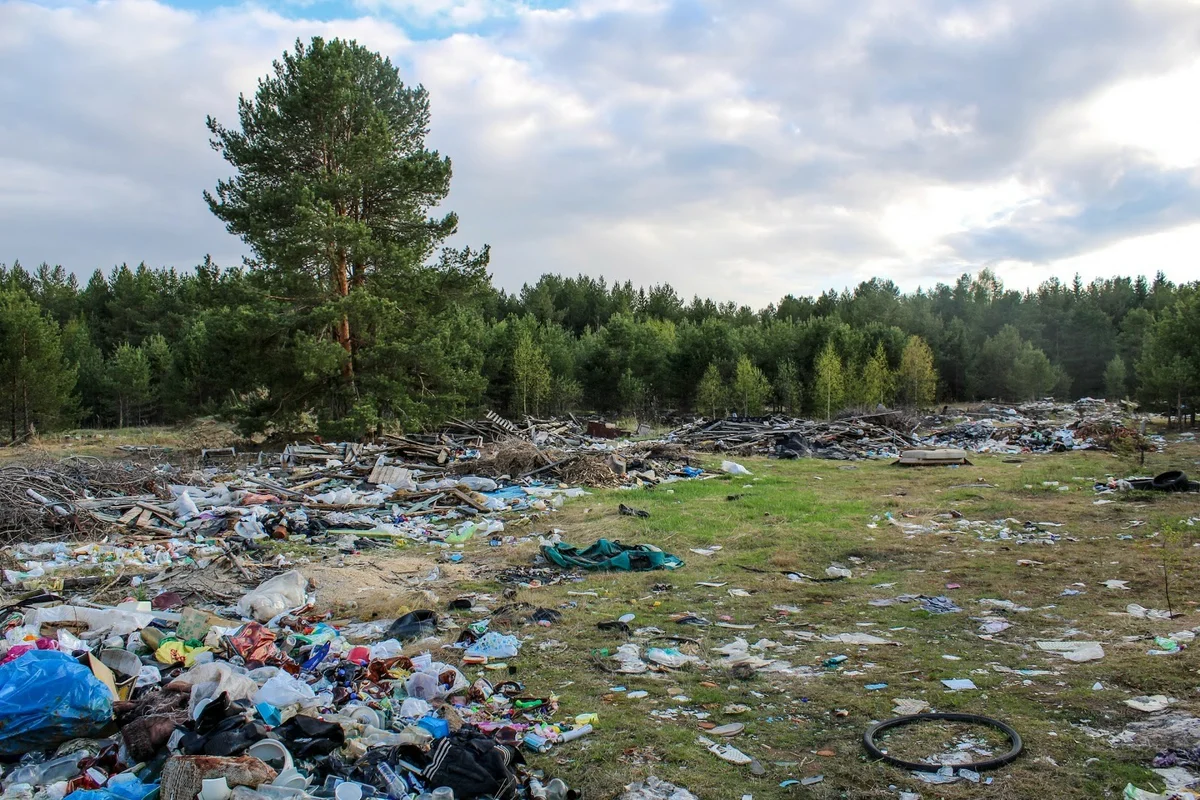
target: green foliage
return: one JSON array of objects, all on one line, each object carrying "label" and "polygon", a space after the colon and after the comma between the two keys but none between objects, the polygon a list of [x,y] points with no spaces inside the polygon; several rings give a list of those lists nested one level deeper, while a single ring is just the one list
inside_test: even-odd
[{"label": "green foliage", "polygon": [[925,407],[932,403],[936,393],[937,383],[937,375],[934,367],[933,354],[925,340],[919,336],[913,335],[908,340],[904,348],[896,378],[899,399],[903,406],[917,408]]},{"label": "green foliage", "polygon": [[771,385],[762,371],[750,361],[748,357],[742,355],[736,366],[732,388],[733,400],[744,416],[754,416],[761,415],[771,392]]},{"label": "green foliage", "polygon": [[845,392],[842,362],[832,342],[829,342],[821,352],[814,366],[813,401],[818,412],[826,419],[830,419],[836,411],[841,409]]},{"label": "green foliage", "polygon": [[628,415],[639,414],[643,411],[646,400],[646,385],[643,380],[635,375],[632,370],[627,368],[622,374],[618,382],[618,394],[621,412]]},{"label": "green foliage", "polygon": [[775,399],[780,409],[789,414],[794,415],[799,414],[803,395],[803,387],[800,381],[799,374],[795,361],[788,359],[783,359],[778,364],[774,385]]},{"label": "green foliage", "polygon": [[1059,374],[1044,353],[1025,342],[1020,349],[1013,370],[1013,390],[1021,400],[1032,400],[1045,396],[1054,390],[1059,380]]},{"label": "green foliage", "polygon": [[717,364],[713,363],[708,365],[698,385],[695,404],[698,410],[711,418],[723,416],[728,402],[729,395]]},{"label": "green foliage", "polygon": [[1138,366],[1138,375],[1142,382],[1142,398],[1147,404],[1168,410],[1181,421],[1188,401],[1200,394],[1200,349],[1194,345],[1200,338],[1200,293],[1190,288],[1172,308],[1166,310],[1147,332]]},{"label": "green foliage", "polygon": [[861,382],[862,388],[862,400],[864,404],[873,407],[879,404],[887,404],[891,402],[895,392],[896,379],[890,368],[881,342],[864,368]]},{"label": "green foliage", "polygon": [[[481,390],[477,352],[464,347],[479,337],[449,339],[445,331],[462,329],[463,317],[481,297],[486,277],[487,251],[438,249],[458,224],[453,213],[431,218],[428,212],[448,195],[451,162],[424,145],[430,119],[428,95],[423,88],[405,86],[391,62],[353,42],[316,38],[308,45],[298,42],[260,83],[253,99],[240,98],[238,131],[208,118],[213,146],[238,173],[204,196],[214,214],[250,245],[256,257],[249,283],[260,293],[285,298],[271,345],[282,350],[287,360],[277,369],[259,371],[248,391],[242,419],[262,428],[313,417],[319,429],[345,431],[351,417],[367,432],[391,421],[403,427],[418,427],[464,405]],[[548,392],[543,380],[536,388],[540,399]]]},{"label": "green foliage", "polygon": [[1066,395],[1071,381],[1065,372],[1054,366],[1044,352],[1023,339],[1015,326],[1005,325],[996,335],[987,339],[976,357],[968,374],[968,385],[981,395],[985,387],[992,387],[998,399],[1016,401],[1032,400],[1053,393]]},{"label": "green foliage", "polygon": [[1113,357],[1106,366],[1104,374],[1105,397],[1113,401],[1125,398],[1127,394],[1127,371],[1125,362],[1119,354]]},{"label": "green foliage", "polygon": [[150,361],[144,350],[125,342],[120,345],[106,365],[105,382],[116,409],[118,426],[133,425],[139,424],[144,407],[151,396],[151,368]]},{"label": "green foliage", "polygon": [[577,380],[571,377],[562,375],[555,375],[552,379],[550,395],[552,410],[556,413],[564,413],[579,408],[584,399],[582,386]]},{"label": "green foliage", "polygon": [[0,291],[0,391],[2,395],[2,409],[7,419],[10,436],[14,439],[57,427],[72,418],[76,410],[73,392],[76,380],[76,370],[64,356],[57,323],[44,314],[37,304],[24,294],[16,291]]},{"label": "green foliage", "polygon": [[538,413],[542,403],[550,395],[552,388],[552,380],[546,356],[527,333],[522,333],[513,354],[514,407],[523,414]]},{"label": "green foliage", "polygon": [[104,357],[99,347],[94,344],[87,323],[81,318],[72,318],[63,328],[61,336],[64,357],[75,373],[75,384],[79,397],[81,410],[80,419],[86,424],[96,424],[107,400],[105,388],[106,367]]}]

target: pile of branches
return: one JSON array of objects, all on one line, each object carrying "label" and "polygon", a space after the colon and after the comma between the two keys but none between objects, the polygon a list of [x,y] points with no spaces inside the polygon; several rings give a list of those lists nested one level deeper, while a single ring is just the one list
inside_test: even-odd
[{"label": "pile of branches", "polygon": [[781,416],[753,419],[726,419],[711,421],[702,420],[675,430],[668,436],[668,440],[696,450],[748,455],[757,454],[775,454],[791,458],[803,456],[839,459],[892,454],[916,445],[919,441],[909,432],[912,419],[904,412],[888,411],[847,417],[826,421],[795,419]]},{"label": "pile of branches", "polygon": [[93,512],[103,506],[105,499],[135,496],[167,497],[168,475],[158,468],[129,461],[115,461],[79,456],[74,456],[59,460],[45,458],[26,463],[0,467],[0,544],[86,538],[107,523]]}]

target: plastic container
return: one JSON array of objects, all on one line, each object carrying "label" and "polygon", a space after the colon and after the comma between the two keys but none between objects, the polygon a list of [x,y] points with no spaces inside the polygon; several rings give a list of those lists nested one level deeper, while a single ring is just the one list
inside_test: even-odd
[{"label": "plastic container", "polygon": [[454,793],[452,788],[443,786],[433,789],[432,796],[433,800],[454,800]]},{"label": "plastic container", "polygon": [[435,717],[424,717],[417,722],[417,726],[427,731],[432,735],[434,739],[438,739],[447,737],[449,733],[449,724],[446,720]]},{"label": "plastic container", "polygon": [[564,733],[559,736],[559,742],[568,742],[580,738],[589,734],[594,730],[592,724],[587,724],[580,727]]}]

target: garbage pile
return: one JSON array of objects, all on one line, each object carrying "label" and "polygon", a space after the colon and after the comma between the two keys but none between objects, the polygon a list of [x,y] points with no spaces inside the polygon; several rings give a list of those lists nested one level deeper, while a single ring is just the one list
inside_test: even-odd
[{"label": "garbage pile", "polygon": [[829,421],[817,421],[776,416],[752,420],[726,419],[711,421],[700,420],[677,429],[666,436],[666,441],[682,444],[692,449],[744,455],[774,455],[784,458],[814,457],[841,460],[868,458],[895,458],[904,450],[921,445],[919,438],[895,428],[908,419],[902,412],[886,412],[880,414],[852,417]]},{"label": "garbage pile", "polygon": [[1043,401],[1013,406],[984,405],[971,410],[945,409],[943,413],[920,418],[895,410],[822,421],[775,416],[750,419],[699,420],[678,428],[666,436],[666,441],[686,445],[689,449],[745,455],[772,455],[782,458],[812,457],[839,460],[892,459],[914,449],[954,449],[977,453],[1020,453],[1112,448],[1116,441],[1147,441],[1124,423],[1123,406],[1086,398],[1069,405]]},{"label": "garbage pile", "polygon": [[[530,438],[548,440],[545,424],[520,429],[497,416],[488,429],[471,422],[472,430],[505,434],[488,443],[482,433],[456,437],[446,432],[427,436],[385,437],[374,444],[293,444],[280,453],[238,467],[228,463],[203,465],[190,471],[169,465],[143,466],[131,462],[76,458],[0,468],[0,541],[5,578],[11,584],[24,584],[85,566],[155,571],[183,564],[203,568],[218,562],[248,581],[257,580],[255,559],[245,555],[269,540],[337,546],[344,550],[418,542],[447,548],[486,536],[496,545],[516,542],[505,526],[526,522],[561,507],[565,499],[586,494],[585,486],[645,487],[709,475],[688,463],[688,454],[677,445],[582,440],[578,447],[559,436],[556,446],[542,446]],[[84,588],[94,577],[77,584],[52,583],[49,589]]]},{"label": "garbage pile", "polygon": [[922,422],[920,435],[924,444],[936,447],[953,447],[979,453],[1004,453],[1011,454],[1111,448],[1115,442],[1138,440],[1138,433],[1125,424],[1128,415],[1122,405],[1084,397],[1072,404],[1041,401],[1012,406],[986,405],[974,409],[954,411],[928,417]]},{"label": "garbage pile", "polygon": [[218,612],[183,606],[168,591],[147,602],[132,599],[107,608],[43,594],[0,610],[3,632],[0,653],[1,782],[4,800],[143,800],[156,792],[164,800],[246,800],[492,798],[565,798],[577,796],[560,780],[540,779],[525,768],[523,752],[546,752],[588,735],[598,721],[596,714],[562,715],[556,696],[508,679],[495,683],[463,674],[475,666],[509,677],[503,662],[521,651],[523,625],[551,625],[561,617],[551,609],[475,607],[470,598],[455,600],[448,615],[417,608],[392,622],[336,626],[313,609],[304,576],[294,570],[277,575]]}]

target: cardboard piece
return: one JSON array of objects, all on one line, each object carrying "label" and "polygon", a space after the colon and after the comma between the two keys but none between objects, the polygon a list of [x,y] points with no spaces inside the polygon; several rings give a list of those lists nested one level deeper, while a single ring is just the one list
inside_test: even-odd
[{"label": "cardboard piece", "polygon": [[203,641],[213,626],[229,628],[239,626],[240,622],[228,620],[214,614],[189,607],[185,607],[180,614],[180,619],[175,633],[179,639],[186,641]]}]

